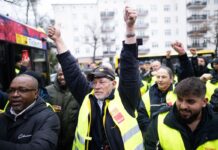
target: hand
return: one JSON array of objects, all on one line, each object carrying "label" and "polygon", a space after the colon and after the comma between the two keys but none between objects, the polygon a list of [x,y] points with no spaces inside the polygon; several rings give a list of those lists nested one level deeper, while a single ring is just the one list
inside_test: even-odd
[{"label": "hand", "polygon": [[134,27],[137,16],[137,14],[136,10],[131,8],[127,6],[125,7],[124,20],[125,21],[128,28],[130,28]]},{"label": "hand", "polygon": [[183,47],[182,43],[181,43],[177,41],[173,43],[172,42],[171,47],[180,55],[182,55],[186,53]]},{"label": "hand", "polygon": [[55,41],[56,41],[61,38],[61,33],[59,29],[53,26],[49,26],[51,27],[48,27],[48,37]]},{"label": "hand", "polygon": [[59,29],[53,26],[49,26],[51,27],[48,27],[48,37],[50,37],[55,43],[57,47],[57,50],[59,54],[64,53],[68,50],[67,49],[64,42],[61,37],[61,33]]},{"label": "hand", "polygon": [[212,79],[212,75],[209,73],[204,73],[200,78],[200,80],[204,81],[202,82],[207,82],[207,81]]},{"label": "hand", "polygon": [[30,58],[26,58],[28,59],[22,59],[21,64],[23,66],[28,67],[30,63]]},{"label": "hand", "polygon": [[197,49],[195,48],[190,48],[190,51],[193,56],[196,56],[197,54]]}]

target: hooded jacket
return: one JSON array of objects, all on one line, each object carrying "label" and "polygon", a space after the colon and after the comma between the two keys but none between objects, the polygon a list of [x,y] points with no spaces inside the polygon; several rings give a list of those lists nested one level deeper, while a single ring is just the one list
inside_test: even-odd
[{"label": "hooded jacket", "polygon": [[56,77],[54,84],[50,85],[46,87],[48,93],[51,99],[50,99],[49,103],[52,105],[57,105],[61,107],[61,111],[56,113],[59,117],[61,123],[61,127],[59,135],[58,144],[58,149],[63,150],[61,149],[67,150],[71,150],[74,137],[74,135],[77,123],[79,109],[80,107],[79,105],[71,93],[68,88],[63,88],[60,86]]},{"label": "hooded jacket", "polygon": [[0,142],[1,150],[55,150],[56,148],[58,138],[59,126],[59,120],[57,116],[51,109],[47,107],[45,102],[40,98],[38,98],[33,106],[25,111],[24,113],[16,118],[15,117],[15,116],[11,114],[10,110],[11,108],[9,104],[8,106],[5,113],[0,114]]}]

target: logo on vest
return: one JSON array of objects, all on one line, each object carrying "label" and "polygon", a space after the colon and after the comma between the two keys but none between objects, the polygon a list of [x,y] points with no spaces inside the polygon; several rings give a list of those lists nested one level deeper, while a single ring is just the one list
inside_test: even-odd
[{"label": "logo on vest", "polygon": [[115,107],[112,111],[112,115],[116,122],[119,124],[124,121],[124,117],[122,113],[116,108]]},{"label": "logo on vest", "polygon": [[33,136],[31,135],[26,135],[21,133],[18,137],[18,139],[27,138]]},{"label": "logo on vest", "polygon": [[114,116],[114,118],[117,122],[119,125],[122,121],[123,123],[124,117],[120,112],[118,113]]}]

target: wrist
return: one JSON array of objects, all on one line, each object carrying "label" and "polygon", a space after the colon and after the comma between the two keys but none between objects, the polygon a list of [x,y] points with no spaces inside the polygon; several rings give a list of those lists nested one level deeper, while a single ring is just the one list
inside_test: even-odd
[{"label": "wrist", "polygon": [[127,34],[126,32],[126,37],[129,38],[135,37],[136,36],[135,32],[128,32]]}]

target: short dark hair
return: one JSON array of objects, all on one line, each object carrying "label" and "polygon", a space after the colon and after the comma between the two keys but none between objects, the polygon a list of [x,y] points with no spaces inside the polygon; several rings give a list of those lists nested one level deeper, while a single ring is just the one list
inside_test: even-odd
[{"label": "short dark hair", "polygon": [[175,93],[178,94],[176,95],[181,97],[193,95],[194,96],[204,98],[206,93],[206,87],[204,83],[205,82],[202,82],[199,78],[195,77],[191,77],[187,78],[178,83],[175,89]]}]

